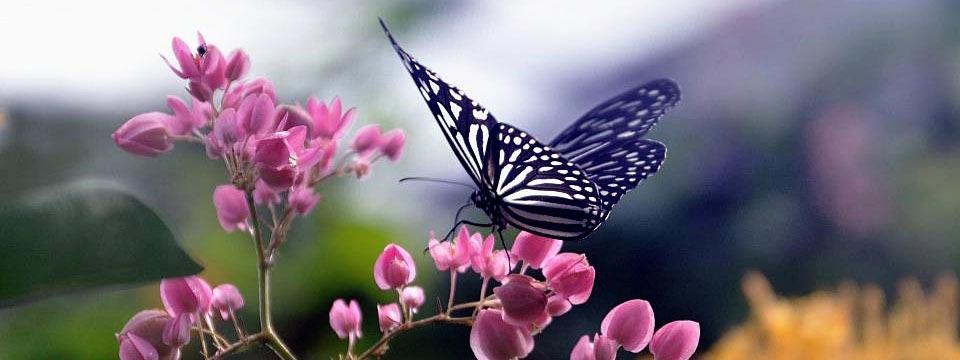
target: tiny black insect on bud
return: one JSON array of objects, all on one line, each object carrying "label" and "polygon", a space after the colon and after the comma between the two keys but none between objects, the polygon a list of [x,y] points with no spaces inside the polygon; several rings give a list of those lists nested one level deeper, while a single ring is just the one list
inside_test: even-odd
[{"label": "tiny black insect on bud", "polygon": [[197,47],[197,53],[201,56],[203,56],[206,52],[207,50],[205,46],[201,45]]}]

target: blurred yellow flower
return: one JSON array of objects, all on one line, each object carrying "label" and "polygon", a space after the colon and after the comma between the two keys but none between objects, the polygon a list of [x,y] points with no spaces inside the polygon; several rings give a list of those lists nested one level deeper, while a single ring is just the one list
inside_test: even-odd
[{"label": "blurred yellow flower", "polygon": [[711,360],[814,360],[825,359],[878,360],[923,360],[960,359],[960,343],[957,339],[957,308],[958,288],[957,279],[951,275],[944,275],[937,280],[930,293],[926,295],[917,280],[905,280],[899,285],[896,302],[887,312],[883,291],[874,285],[868,285],[860,289],[852,284],[843,284],[835,291],[820,291],[804,297],[793,299],[778,297],[773,291],[768,281],[760,273],[749,273],[744,277],[743,290],[751,310],[750,318],[744,323],[728,331],[703,358]]}]

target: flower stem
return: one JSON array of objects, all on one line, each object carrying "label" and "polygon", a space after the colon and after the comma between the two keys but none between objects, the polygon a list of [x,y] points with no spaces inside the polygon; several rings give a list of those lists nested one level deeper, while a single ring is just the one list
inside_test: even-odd
[{"label": "flower stem", "polygon": [[259,305],[260,325],[264,343],[275,352],[278,357],[285,360],[295,360],[296,358],[275,332],[272,325],[270,301],[270,263],[265,253],[261,228],[260,220],[257,213],[252,191],[251,189],[244,189],[247,205],[250,211],[251,223],[251,228],[258,256],[258,280],[259,294],[258,292]]},{"label": "flower stem", "polygon": [[456,269],[450,268],[451,278],[450,289],[447,306],[445,313],[447,315],[449,315],[454,301],[455,292],[457,276],[457,272]]}]

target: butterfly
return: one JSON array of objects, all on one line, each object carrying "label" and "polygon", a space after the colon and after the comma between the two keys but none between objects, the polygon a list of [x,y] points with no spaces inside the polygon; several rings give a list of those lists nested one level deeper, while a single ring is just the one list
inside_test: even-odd
[{"label": "butterfly", "polygon": [[490,227],[499,233],[509,224],[518,229],[546,237],[561,240],[579,240],[589,235],[603,223],[622,196],[659,170],[665,158],[666,148],[661,142],[642,138],[681,97],[677,84],[668,79],[655,80],[624,92],[596,106],[563,131],[551,142],[545,143],[515,126],[499,121],[486,109],[457,88],[440,79],[435,72],[425,67],[399,46],[382,20],[381,25],[429,108],[454,154],[478,188],[470,197],[471,203],[486,213],[490,220],[487,224],[460,220],[454,227],[464,224]]}]

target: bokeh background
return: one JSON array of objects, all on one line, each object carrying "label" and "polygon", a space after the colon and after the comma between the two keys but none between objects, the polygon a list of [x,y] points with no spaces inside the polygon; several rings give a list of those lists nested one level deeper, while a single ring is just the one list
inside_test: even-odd
[{"label": "bokeh background", "polygon": [[[226,180],[220,163],[207,160],[201,147],[181,143],[173,153],[154,159],[135,158],[115,148],[108,135],[131,115],[165,110],[165,94],[187,95],[157,54],[169,54],[170,37],[180,36],[193,45],[196,30],[223,49],[242,47],[251,55],[253,75],[273,79],[283,102],[302,102],[310,95],[328,99],[336,95],[359,110],[358,122],[405,128],[409,144],[400,163],[377,166],[365,181],[342,179],[322,189],[324,199],[312,216],[299,222],[274,271],[277,328],[306,359],[328,359],[345,348],[328,326],[327,313],[334,298],[358,298],[365,312],[363,348],[377,338],[375,304],[391,297],[372,282],[372,261],[387,242],[398,242],[413,250],[423,247],[429,230],[444,231],[467,194],[462,188],[431,184],[397,184],[401,176],[432,176],[466,180],[376,22],[382,16],[408,51],[488,107],[497,117],[548,139],[596,103],[646,80],[669,76],[681,85],[684,100],[648,135],[669,145],[668,159],[661,172],[628,195],[603,227],[586,241],[564,245],[567,250],[587,253],[599,276],[591,301],[556,320],[538,339],[533,359],[565,358],[580,335],[598,331],[601,318],[612,306],[634,297],[652,301],[660,324],[680,318],[701,322],[703,350],[749,314],[739,280],[750,269],[764,273],[778,293],[800,295],[848,280],[877,283],[889,293],[901,277],[915,276],[925,285],[938,273],[960,269],[960,4],[951,0],[797,1],[761,0],[555,3],[551,2],[307,1],[120,2],[44,0],[0,3],[0,201],[11,199],[35,187],[77,178],[103,178],[121,181],[162,214],[190,254],[207,267],[202,275],[213,283],[234,282],[254,303],[255,285],[254,253],[247,237],[221,232],[211,201],[212,188]],[[161,306],[156,284],[63,296],[0,311],[0,359],[87,359],[116,357],[114,334],[137,310]],[[469,359],[468,330],[455,327],[420,329],[394,342],[387,359]],[[429,257],[418,253],[420,282],[431,297],[443,297],[448,278],[434,271]],[[254,306],[244,314],[253,323]]]}]

